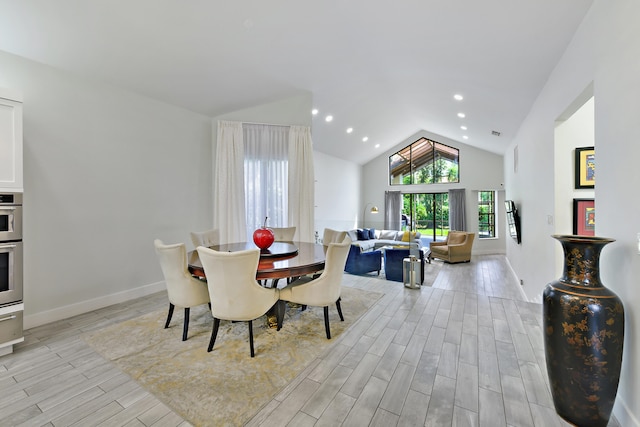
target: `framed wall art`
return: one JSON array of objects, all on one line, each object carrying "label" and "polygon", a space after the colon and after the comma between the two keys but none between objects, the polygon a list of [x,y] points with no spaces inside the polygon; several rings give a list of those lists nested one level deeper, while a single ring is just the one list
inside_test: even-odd
[{"label": "framed wall art", "polygon": [[595,234],[595,204],[594,199],[573,199],[573,235],[594,236]]},{"label": "framed wall art", "polygon": [[595,188],[595,152],[594,147],[583,147],[575,149],[575,189]]}]

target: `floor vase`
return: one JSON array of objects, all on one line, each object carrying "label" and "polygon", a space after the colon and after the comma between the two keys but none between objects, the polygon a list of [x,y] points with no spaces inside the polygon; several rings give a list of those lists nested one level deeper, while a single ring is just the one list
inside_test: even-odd
[{"label": "floor vase", "polygon": [[606,238],[564,235],[555,235],[562,245],[564,252],[564,270],[561,278],[548,284],[543,294],[544,338],[546,362],[553,400],[557,413],[568,422],[578,426],[606,426],[609,420],[618,388],[622,358],[624,330],[624,310],[622,302],[614,292],[604,286],[600,279],[599,270],[600,253],[605,245],[615,240]]}]

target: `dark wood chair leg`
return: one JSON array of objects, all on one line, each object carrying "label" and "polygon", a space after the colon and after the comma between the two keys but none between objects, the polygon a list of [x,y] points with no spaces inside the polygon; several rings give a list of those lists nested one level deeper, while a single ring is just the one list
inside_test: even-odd
[{"label": "dark wood chair leg", "polygon": [[252,359],[254,356],[254,348],[253,337],[253,333],[252,320],[248,321],[249,333],[250,352]]},{"label": "dark wood chair leg", "polygon": [[209,345],[207,351],[207,352],[211,352],[213,348],[217,335],[220,323],[220,319],[214,317],[214,322],[211,336]]},{"label": "dark wood chair leg", "polygon": [[324,309],[324,317],[326,333],[327,339],[331,339],[330,329],[329,322],[329,315],[328,306],[325,306]]},{"label": "dark wood chair leg", "polygon": [[307,309],[307,305],[302,305],[301,307],[301,311],[305,311]]},{"label": "dark wood chair leg", "polygon": [[171,321],[175,306],[171,303],[169,303],[169,307],[167,319],[164,327],[165,329],[169,327],[170,321]]},{"label": "dark wood chair leg", "polygon": [[342,322],[343,320],[344,322],[343,312],[342,314],[341,306],[340,301],[341,303],[341,297],[339,297],[336,302],[336,306],[339,316]]},{"label": "dark wood chair leg", "polygon": [[187,339],[189,322],[190,308],[188,307],[184,309],[184,319],[183,334],[182,341],[186,341]]},{"label": "dark wood chair leg", "polygon": [[275,305],[277,324],[277,331],[278,331],[282,328],[283,322],[284,317],[286,309],[286,302],[282,300],[278,300]]}]

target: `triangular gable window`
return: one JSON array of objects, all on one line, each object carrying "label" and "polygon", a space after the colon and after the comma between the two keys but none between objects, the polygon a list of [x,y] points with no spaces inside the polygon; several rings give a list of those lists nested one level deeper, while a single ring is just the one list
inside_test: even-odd
[{"label": "triangular gable window", "polygon": [[459,183],[459,150],[425,138],[421,138],[389,157],[390,184],[395,185],[449,183]]}]

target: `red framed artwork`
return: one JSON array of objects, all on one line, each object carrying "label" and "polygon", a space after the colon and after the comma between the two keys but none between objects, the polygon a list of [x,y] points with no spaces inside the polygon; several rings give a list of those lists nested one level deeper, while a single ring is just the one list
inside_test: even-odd
[{"label": "red framed artwork", "polygon": [[595,204],[594,199],[573,199],[573,235],[595,236]]}]

